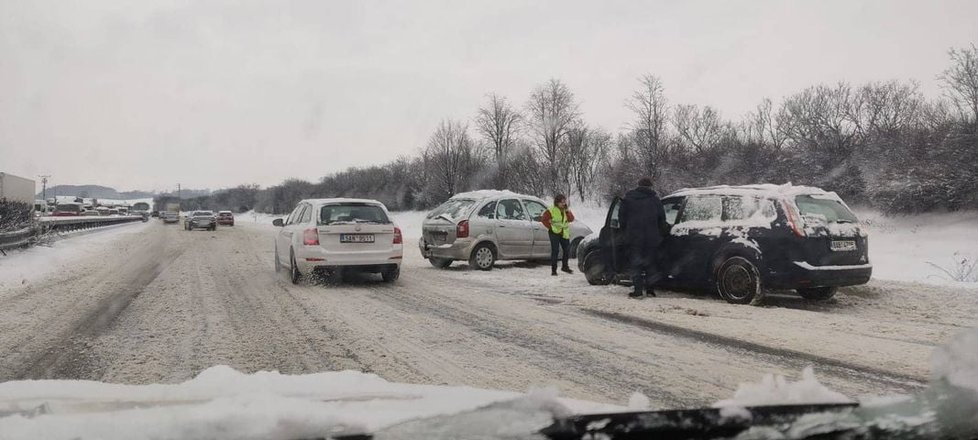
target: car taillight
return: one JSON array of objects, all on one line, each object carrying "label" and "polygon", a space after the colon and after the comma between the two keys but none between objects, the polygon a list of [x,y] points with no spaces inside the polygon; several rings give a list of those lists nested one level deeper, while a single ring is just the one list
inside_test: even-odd
[{"label": "car taillight", "polygon": [[397,227],[394,227],[394,233],[393,244],[403,244],[403,239],[401,230]]},{"label": "car taillight", "polygon": [[456,233],[456,238],[467,238],[469,235],[469,220],[464,220],[459,222],[457,226]]},{"label": "car taillight", "polygon": [[796,210],[793,205],[784,200],[781,200],[782,206],[786,214],[787,220],[790,227],[796,236],[805,238],[806,234],[802,227],[800,218]]},{"label": "car taillight", "polygon": [[319,245],[319,234],[317,228],[311,228],[304,230],[303,237],[303,244],[307,246]]}]

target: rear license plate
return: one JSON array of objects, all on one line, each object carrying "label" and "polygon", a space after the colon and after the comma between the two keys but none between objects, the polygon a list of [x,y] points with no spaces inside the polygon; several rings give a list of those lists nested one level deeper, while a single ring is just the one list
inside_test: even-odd
[{"label": "rear license plate", "polygon": [[340,243],[375,243],[375,238],[374,234],[340,234]]},{"label": "rear license plate", "polygon": [[830,249],[833,251],[856,251],[857,249],[856,242],[851,240],[834,240],[831,242]]}]

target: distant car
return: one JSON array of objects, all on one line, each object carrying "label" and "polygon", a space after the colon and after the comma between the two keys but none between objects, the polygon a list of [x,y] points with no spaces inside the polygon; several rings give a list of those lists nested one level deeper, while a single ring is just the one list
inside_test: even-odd
[{"label": "distant car", "polygon": [[[657,285],[665,287],[690,287],[711,289],[728,302],[742,304],[758,304],[762,299],[766,289],[793,290],[808,300],[827,300],[836,293],[837,287],[864,284],[870,280],[872,268],[868,258],[868,236],[858,225],[856,216],[836,194],[812,187],[764,185],[722,186],[681,190],[662,199],[670,231],[661,248],[659,265],[663,276]],[[591,284],[600,285],[625,279],[630,257],[618,216],[621,200],[617,198],[609,208],[606,222],[597,237],[593,236],[581,244],[579,267]]]},{"label": "distant car", "polygon": [[381,274],[384,281],[393,282],[398,279],[403,255],[403,240],[401,230],[391,219],[386,207],[378,201],[362,199],[308,199],[300,202],[287,218],[274,220],[273,224],[282,228],[276,236],[274,257],[276,272],[285,266],[289,269],[291,282],[298,283],[302,276],[315,272],[340,271],[355,271]]},{"label": "distant car", "polygon": [[217,221],[218,225],[234,226],[234,214],[230,211],[219,211],[217,215]]},{"label": "distant car", "polygon": [[179,213],[172,211],[165,211],[160,213],[160,217],[161,217],[164,223],[179,223]]},{"label": "distant car", "polygon": [[[482,270],[491,270],[497,260],[549,259],[551,251],[549,232],[540,221],[548,205],[537,197],[504,191],[476,191],[456,195],[429,213],[423,223],[419,247],[422,254],[434,267],[445,268],[457,260],[468,261],[471,267]],[[578,220],[570,224],[570,256],[575,257],[580,241],[593,231]]]},{"label": "distant car", "polygon": [[70,202],[60,203],[56,205],[52,214],[54,216],[79,216],[82,214],[83,210],[82,204],[78,203]]},{"label": "distant car", "polygon": [[159,211],[155,211],[155,210],[151,212],[151,217],[158,218],[160,214]]},{"label": "distant car", "polygon": [[189,231],[196,229],[216,230],[217,226],[216,217],[212,211],[193,211],[190,215],[186,216],[184,223],[185,229]]},{"label": "distant car", "polygon": [[108,215],[120,215],[120,213],[119,209],[114,208],[110,208],[108,211]]},{"label": "distant car", "polygon": [[86,210],[81,213],[82,216],[100,216],[100,213],[96,210]]}]

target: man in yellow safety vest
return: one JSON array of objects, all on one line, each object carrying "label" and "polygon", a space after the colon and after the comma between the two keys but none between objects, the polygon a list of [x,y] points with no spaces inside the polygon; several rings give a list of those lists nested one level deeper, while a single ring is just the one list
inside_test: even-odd
[{"label": "man in yellow safety vest", "polygon": [[568,208],[568,201],[566,196],[562,194],[557,194],[554,199],[554,204],[542,215],[541,222],[548,228],[551,247],[551,259],[552,275],[557,276],[557,266],[561,248],[563,252],[562,259],[562,271],[569,274],[574,273],[568,263],[569,258],[570,236],[570,223],[574,221],[574,215]]}]

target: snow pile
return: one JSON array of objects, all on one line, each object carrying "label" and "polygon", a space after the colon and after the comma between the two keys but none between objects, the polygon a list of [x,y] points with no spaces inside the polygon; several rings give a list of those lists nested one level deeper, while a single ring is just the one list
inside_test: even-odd
[{"label": "snow pile", "polygon": [[802,378],[796,382],[791,382],[781,375],[769,374],[765,375],[759,383],[746,383],[739,386],[732,399],[722,400],[713,405],[718,408],[792,404],[841,403],[853,402],[853,400],[822,385],[815,376],[813,368],[809,366],[802,371]]},{"label": "snow pile", "polygon": [[82,381],[22,381],[0,384],[0,416],[0,439],[36,438],[57,439],[96,438],[107,439],[170,438],[296,438],[321,437],[327,434],[372,432],[412,419],[461,413],[500,402],[525,399],[538,408],[549,406],[557,413],[569,413],[552,394],[525,397],[518,393],[469,388],[389,383],[375,375],[350,371],[291,376],[270,372],[242,374],[224,365],[204,371],[190,381],[173,385],[124,385]]}]

